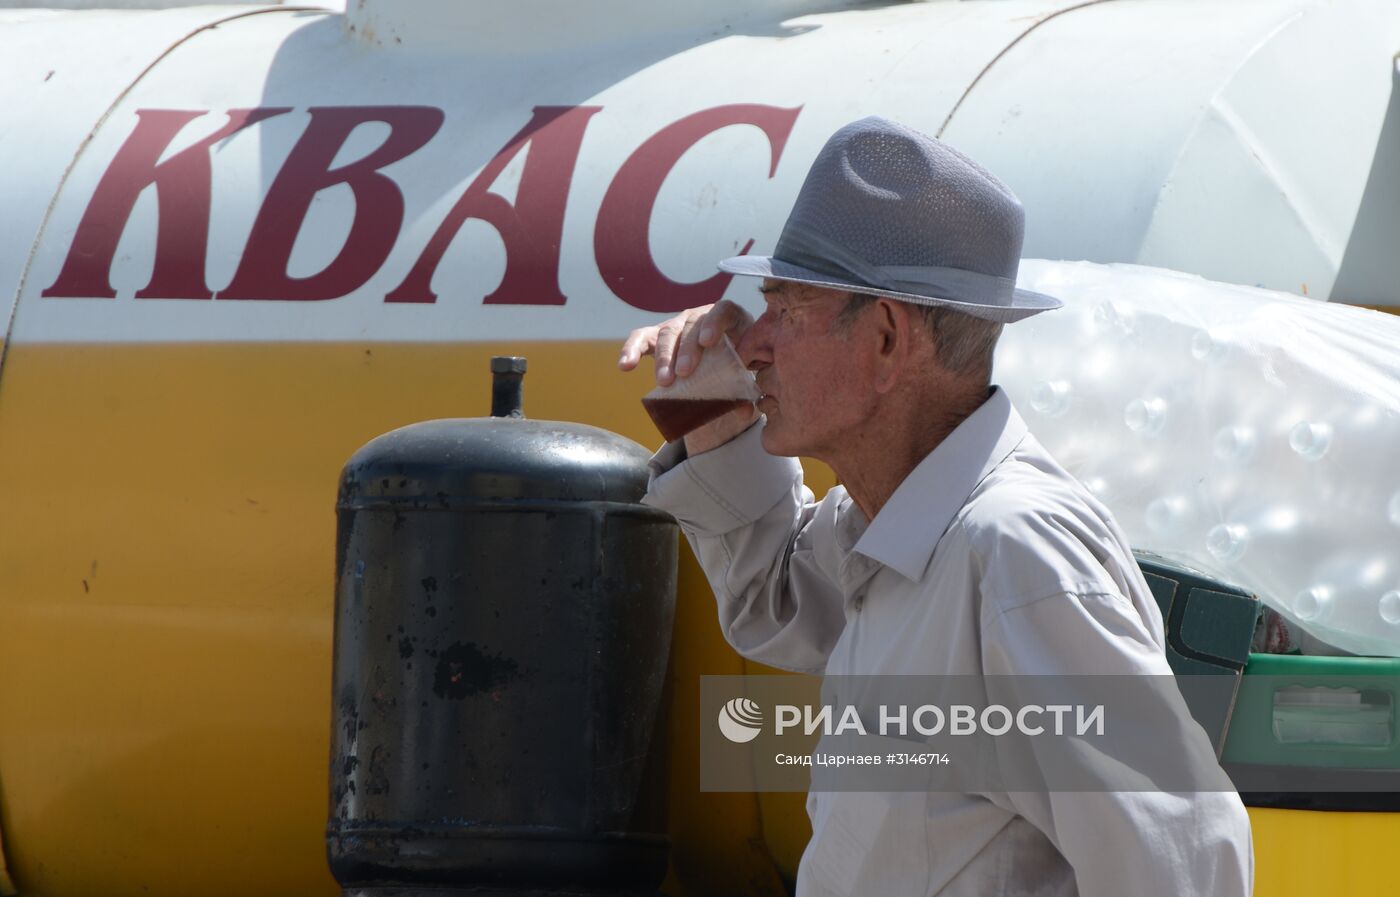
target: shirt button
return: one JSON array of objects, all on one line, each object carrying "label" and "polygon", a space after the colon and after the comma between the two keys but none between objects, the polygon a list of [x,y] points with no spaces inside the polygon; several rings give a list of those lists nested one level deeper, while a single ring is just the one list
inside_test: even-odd
[{"label": "shirt button", "polygon": [[864,593],[858,593],[855,597],[854,602],[855,612],[860,613],[863,605],[864,597]]}]

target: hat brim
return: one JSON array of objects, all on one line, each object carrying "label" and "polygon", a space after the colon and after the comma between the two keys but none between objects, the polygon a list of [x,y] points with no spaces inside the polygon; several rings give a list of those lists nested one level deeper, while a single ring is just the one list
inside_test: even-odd
[{"label": "hat brim", "polygon": [[844,290],[880,296],[923,305],[945,306],[979,318],[1002,323],[1011,323],[1041,312],[1063,307],[1062,301],[1049,295],[1018,288],[1014,289],[1012,305],[1007,306],[982,304],[877,288],[851,280],[841,279],[768,256],[735,256],[718,262],[719,270],[737,275],[770,278],[807,284],[823,288]]}]

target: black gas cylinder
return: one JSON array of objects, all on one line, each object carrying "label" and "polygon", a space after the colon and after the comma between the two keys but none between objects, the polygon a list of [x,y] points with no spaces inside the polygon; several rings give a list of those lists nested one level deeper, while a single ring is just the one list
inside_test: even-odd
[{"label": "black gas cylinder", "polygon": [[385,433],[355,452],[343,470],[338,502],[334,693],[328,852],[331,870],[348,895],[654,893],[666,870],[662,766],[649,759],[665,675],[673,619],[678,539],[673,518],[639,503],[646,487],[648,451],[621,436],[590,426],[524,419],[519,410],[523,359],[496,358],[493,417],[429,421]]}]

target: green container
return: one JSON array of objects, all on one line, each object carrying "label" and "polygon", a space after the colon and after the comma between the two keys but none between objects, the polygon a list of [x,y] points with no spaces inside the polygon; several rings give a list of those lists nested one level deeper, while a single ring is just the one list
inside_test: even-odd
[{"label": "green container", "polygon": [[1344,657],[1252,654],[1243,674],[1223,756],[1226,763],[1342,769],[1400,770],[1400,743],[1396,727],[1397,698],[1400,694],[1400,658]]},{"label": "green container", "polygon": [[1249,652],[1261,603],[1250,593],[1155,555],[1136,551],[1138,562],[1164,616],[1167,658],[1192,715],[1211,738],[1224,766],[1247,805],[1291,809],[1400,812],[1400,736],[1397,732],[1397,707],[1400,703],[1400,658],[1378,658],[1253,654]]}]

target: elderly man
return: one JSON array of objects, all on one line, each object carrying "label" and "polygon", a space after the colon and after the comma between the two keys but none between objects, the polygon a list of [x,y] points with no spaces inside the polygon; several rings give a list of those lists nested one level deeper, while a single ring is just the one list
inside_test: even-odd
[{"label": "elderly man", "polygon": [[[722,630],[740,654],[772,666],[831,675],[1169,675],[1160,615],[1119,527],[1105,508],[1047,454],[991,378],[993,351],[1003,325],[1060,306],[1058,300],[1014,287],[1024,227],[1020,203],[1000,181],[953,148],[892,122],[872,117],[838,130],[816,158],[771,258],[739,257],[719,263],[724,271],[761,278],[765,311],[756,321],[730,301],[692,310],[628,336],[619,363],[625,371],[653,353],[660,385],[692,373],[703,353],[729,334],[763,395],[756,403],[715,420],[658,452],[647,500],[678,518],[715,591]],[[1248,894],[1253,862],[1247,815],[1233,792],[1048,792],[1039,793],[814,793],[808,798],[813,834],[798,871],[798,895],[1080,895],[1086,897]],[[798,454],[826,461],[842,483],[817,503],[803,484]]]}]

